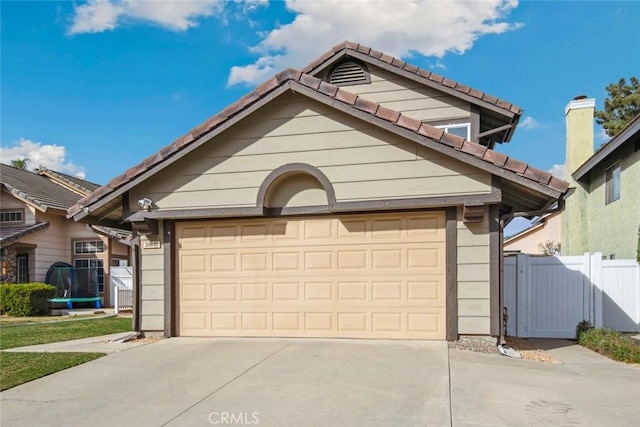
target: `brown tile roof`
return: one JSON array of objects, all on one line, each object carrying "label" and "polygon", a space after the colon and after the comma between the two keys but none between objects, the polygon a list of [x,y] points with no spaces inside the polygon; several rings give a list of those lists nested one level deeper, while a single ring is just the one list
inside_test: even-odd
[{"label": "brown tile roof", "polygon": [[60,181],[76,190],[77,191],[83,193],[86,195],[90,193],[100,187],[100,185],[91,182],[83,179],[49,169],[41,166],[38,170],[38,174],[48,176],[56,180]]},{"label": "brown tile roof", "polygon": [[68,189],[54,182],[48,178],[26,170],[18,169],[8,165],[0,164],[0,184],[21,199],[38,206],[41,210],[46,210],[49,208],[65,210],[74,205],[78,200],[82,198],[82,195]]},{"label": "brown tile roof", "polygon": [[0,224],[0,248],[7,246],[21,238],[25,236],[35,232],[49,227],[49,222],[40,222],[35,224],[29,225],[14,225]]},{"label": "brown tile roof", "polygon": [[356,52],[359,54],[365,55],[374,60],[381,61],[397,68],[416,75],[423,79],[472,97],[484,102],[494,105],[502,109],[515,114],[521,114],[523,109],[509,102],[487,94],[455,81],[446,78],[430,71],[405,62],[401,60],[374,50],[366,46],[354,42],[346,41],[335,46],[302,69],[302,73],[309,73],[324,63],[331,58],[343,52]]},{"label": "brown tile roof", "polygon": [[568,183],[552,176],[550,173],[533,168],[526,164],[489,149],[484,146],[444,132],[439,129],[365,99],[300,71],[289,68],[277,74],[240,99],[159,151],[82,199],[68,210],[68,215],[73,216],[80,212],[84,207],[96,202],[118,189],[192,144],[205,134],[223,126],[228,121],[241,113],[250,106],[277,89],[286,86],[293,89],[300,86],[310,89],[320,97],[324,97],[333,102],[341,102],[380,120],[408,130],[414,133],[483,161],[505,171],[513,172],[537,184],[541,184],[557,192],[564,193],[568,187]]}]

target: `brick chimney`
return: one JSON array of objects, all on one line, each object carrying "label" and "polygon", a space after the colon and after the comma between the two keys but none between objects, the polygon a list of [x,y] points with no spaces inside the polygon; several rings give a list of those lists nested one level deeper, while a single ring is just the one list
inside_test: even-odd
[{"label": "brick chimney", "polygon": [[568,175],[576,171],[587,159],[593,155],[594,149],[594,122],[595,102],[594,98],[587,99],[586,96],[578,96],[565,107],[566,133],[566,167]]}]

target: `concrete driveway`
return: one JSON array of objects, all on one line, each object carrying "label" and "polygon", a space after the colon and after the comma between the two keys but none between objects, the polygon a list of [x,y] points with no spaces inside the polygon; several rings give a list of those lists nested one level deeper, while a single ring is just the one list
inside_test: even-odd
[{"label": "concrete driveway", "polygon": [[337,340],[249,339],[205,339],[175,338],[112,354],[97,360],[32,382],[1,393],[2,426],[103,426],[123,425],[156,426],[259,425],[263,426],[450,425],[450,415],[447,347],[445,342],[417,342]]},{"label": "concrete driveway", "polygon": [[550,364],[447,349],[444,342],[266,339],[203,339],[175,338],[114,353],[100,359],[0,393],[2,426],[104,426],[123,425],[155,426],[244,425],[279,426],[451,426],[636,426],[639,418],[640,368],[614,362],[567,341],[551,340],[543,343],[563,364]]}]

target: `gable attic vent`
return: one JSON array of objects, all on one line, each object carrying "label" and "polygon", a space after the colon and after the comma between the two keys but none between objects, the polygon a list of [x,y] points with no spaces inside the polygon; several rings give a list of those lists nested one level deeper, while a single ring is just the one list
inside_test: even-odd
[{"label": "gable attic vent", "polygon": [[363,65],[353,61],[345,61],[336,66],[329,75],[329,83],[339,86],[341,85],[362,84],[370,83],[370,77],[368,72]]}]

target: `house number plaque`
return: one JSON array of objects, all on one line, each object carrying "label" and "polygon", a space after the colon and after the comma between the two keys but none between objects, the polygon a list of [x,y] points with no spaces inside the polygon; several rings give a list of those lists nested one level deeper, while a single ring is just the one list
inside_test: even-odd
[{"label": "house number plaque", "polygon": [[161,247],[161,242],[158,240],[153,241],[149,240],[146,240],[142,242],[142,245],[143,249],[160,249]]}]

